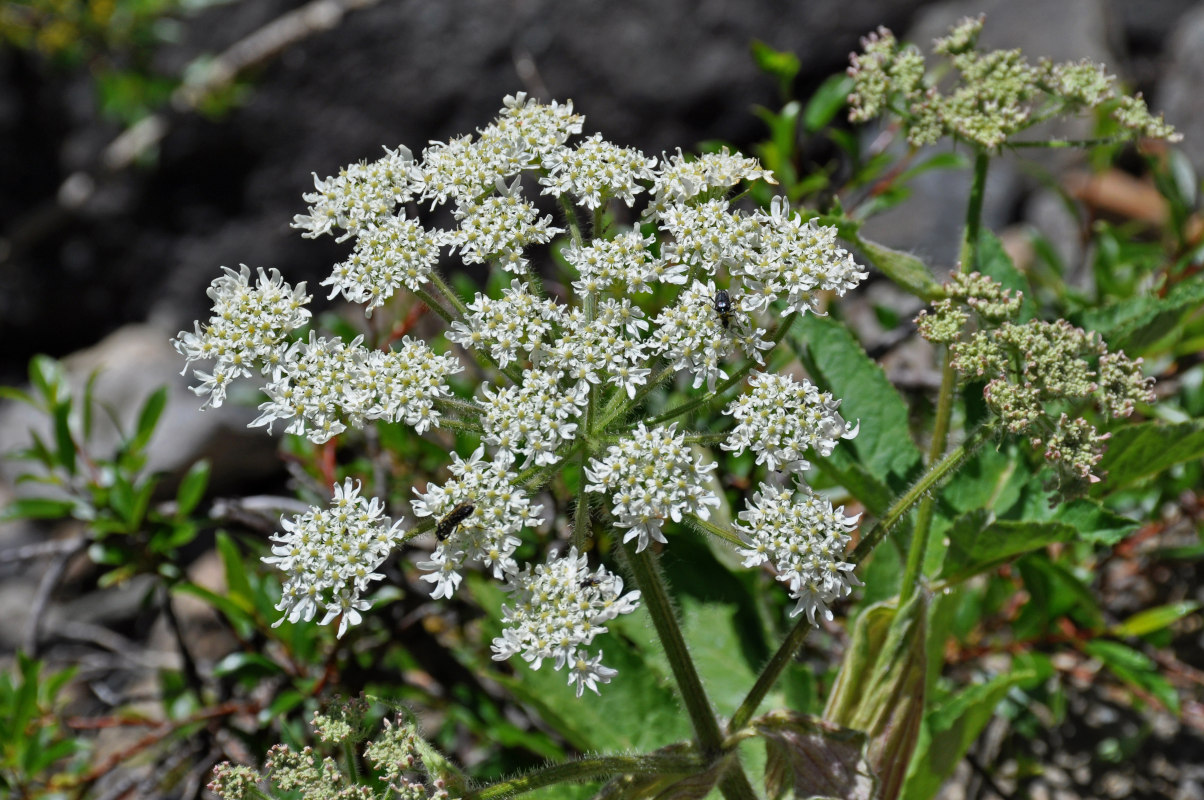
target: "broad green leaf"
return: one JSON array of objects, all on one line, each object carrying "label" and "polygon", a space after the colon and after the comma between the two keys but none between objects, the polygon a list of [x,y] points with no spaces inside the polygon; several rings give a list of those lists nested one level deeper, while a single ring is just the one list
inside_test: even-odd
[{"label": "broad green leaf", "polygon": [[189,515],[195,508],[203,496],[209,480],[210,466],[208,460],[200,460],[192,465],[184,477],[177,492],[177,513],[183,516]]},{"label": "broad green leaf", "polygon": [[729,716],[735,711],[757,678],[757,672],[744,656],[744,649],[736,622],[738,609],[719,603],[700,603],[688,597],[681,599],[683,636],[690,645],[691,655],[707,689],[710,700],[720,715]]},{"label": "broad green leaf", "polygon": [[853,85],[853,80],[846,73],[838,73],[827,77],[807,103],[803,116],[804,129],[809,133],[814,133],[827,126],[847,104],[847,99]]},{"label": "broad green leaf", "polygon": [[871,359],[848,329],[830,318],[806,314],[797,321],[788,338],[817,383],[841,400],[840,412],[846,420],[859,422],[860,426],[857,437],[838,446],[852,448],[858,455],[858,459],[877,480],[885,482],[890,474],[904,479],[920,463],[921,453],[912,440],[908,423],[909,415],[907,405],[889,382],[882,368]]},{"label": "broad green leaf", "polygon": [[1069,541],[1075,534],[1075,529],[1066,523],[1005,520],[994,520],[987,510],[979,510],[968,513],[957,519],[947,533],[950,543],[939,577],[950,582],[956,582],[992,569],[1018,555],[1047,546],[1052,543]]},{"label": "broad green leaf", "polygon": [[1114,512],[1091,500],[1085,499],[1079,499],[1059,505],[1050,519],[1067,524],[1076,529],[1078,538],[1090,542],[1110,546],[1115,545],[1133,533],[1139,527],[1139,523]]},{"label": "broad green leaf", "polygon": [[1022,459],[1016,456],[1015,448],[1009,445],[1000,451],[988,443],[962,465],[941,491],[941,498],[959,512],[964,513],[981,509],[991,510],[1001,515],[1016,503],[1024,487],[1032,478]]},{"label": "broad green leaf", "polygon": [[1123,349],[1136,355],[1164,336],[1178,324],[1185,313],[1194,311],[1204,305],[1204,277],[1198,276],[1175,285],[1164,297],[1152,292],[1140,292],[1106,306],[1086,310],[1078,321],[1085,329],[1099,332],[1112,349]]},{"label": "broad green leaf", "polygon": [[915,753],[908,770],[903,793],[908,800],[927,800],[937,793],[993,716],[996,708],[1012,688],[1036,677],[1036,673],[1029,671],[1014,671],[996,677],[984,683],[971,686],[935,704],[926,715]]},{"label": "broad green leaf", "polygon": [[873,796],[874,778],[865,757],[866,738],[864,733],[839,726],[821,719],[783,710],[770,713],[754,721],[751,726],[765,742],[767,757],[765,773],[766,795],[771,798],[787,796],[801,800],[805,798],[832,797],[844,800],[868,800]]},{"label": "broad green leaf", "polygon": [[0,522],[7,522],[24,519],[58,519],[72,517],[76,507],[76,502],[72,501],[43,498],[24,498],[16,500],[0,509]]},{"label": "broad green leaf", "polygon": [[1093,494],[1111,493],[1133,484],[1146,477],[1158,474],[1177,464],[1204,458],[1204,421],[1195,420],[1176,424],[1149,422],[1122,427],[1112,433],[1099,468],[1107,473],[1105,480],[1097,485]]},{"label": "broad green leaf", "polygon": [[896,494],[885,484],[872,475],[866,467],[854,460],[846,448],[836,447],[828,457],[815,455],[812,461],[835,482],[846,489],[876,517],[880,518],[886,514]]},{"label": "broad green leaf", "polygon": [[1111,627],[1108,631],[1110,635],[1118,637],[1141,636],[1164,629],[1178,620],[1195,612],[1200,608],[1200,604],[1193,601],[1184,601],[1144,610]]}]

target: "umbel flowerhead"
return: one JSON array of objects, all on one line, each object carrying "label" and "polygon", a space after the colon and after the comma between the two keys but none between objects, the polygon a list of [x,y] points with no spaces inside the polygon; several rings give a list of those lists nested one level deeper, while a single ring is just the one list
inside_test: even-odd
[{"label": "umbel flowerhead", "polygon": [[[356,431],[378,423],[404,426],[429,439],[454,429],[462,442],[444,471],[422,486],[398,487],[419,522],[408,528],[350,477],[335,485],[331,504],[284,521],[267,561],[286,573],[281,619],[339,622],[339,635],[361,620],[384,563],[401,544],[433,530],[433,551],[411,562],[439,599],[456,594],[470,565],[479,565],[510,594],[493,657],[520,655],[535,668],[547,660],[582,692],[610,681],[615,672],[592,647],[610,620],[638,609],[640,592],[623,592],[623,579],[589,559],[666,544],[687,518],[706,520],[720,501],[712,482],[715,465],[688,430],[688,411],[710,403],[731,419],[722,447],[738,454],[750,448],[767,470],[784,470],[791,486],[800,485],[808,451],[824,454],[857,431],[839,416],[839,400],[795,379],[756,372],[798,314],[822,313],[825,295],[842,296],[866,277],[830,229],[799,215],[778,197],[766,212],[733,201],[740,184],[774,179],[756,160],[724,150],[692,158],[679,151],[656,158],[592,135],[575,142],[584,122],[571,103],[538,103],[521,94],[507,97],[498,118],[474,134],[431,143],[418,154],[402,146],[316,181],[293,225],[306,237],[333,236],[351,250],[321,284],[365,312],[361,335],[339,337],[303,330],[311,319],[304,285],[290,287],[277,272],[226,271],[211,287],[214,317],[174,340],[186,361],[215,361],[211,372],[195,372],[207,406],[221,406],[233,379],[260,376],[266,397],[253,424],[271,429],[275,421],[315,444],[357,444]],[[771,564],[808,618],[823,617],[854,583],[843,553],[853,521],[808,490],[762,485],[730,540],[744,539],[747,565]],[[559,479],[569,462],[580,466],[573,546],[554,543],[544,564],[520,563],[520,545],[568,527],[549,523],[572,504]],[[391,337],[381,315],[398,315],[418,301],[444,320],[441,335]],[[456,264],[489,266],[497,290],[463,298],[442,278]],[[670,385],[694,398],[654,420],[642,419],[652,395]],[[472,377],[476,391],[452,391],[451,378]],[[566,276],[549,270],[548,245],[554,245]],[[791,523],[770,535],[774,519]]]}]

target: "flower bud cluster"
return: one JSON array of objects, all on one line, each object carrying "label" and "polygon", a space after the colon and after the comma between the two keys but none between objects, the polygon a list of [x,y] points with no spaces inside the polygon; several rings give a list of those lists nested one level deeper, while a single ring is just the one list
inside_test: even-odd
[{"label": "flower bud cluster", "polygon": [[970,318],[969,310],[976,312],[981,320],[989,325],[997,324],[1018,314],[1023,296],[1020,291],[1014,294],[999,283],[978,272],[963,273],[957,270],[943,286],[945,297],[935,302],[931,314],[925,309],[914,320],[922,337],[933,343],[950,344],[960,338]]},{"label": "flower bud cluster", "polygon": [[[320,756],[311,746],[297,751],[282,743],[269,749],[262,774],[252,768],[223,762],[214,768],[209,790],[224,800],[253,800],[267,796],[264,789],[305,800],[382,800],[387,797],[396,800],[452,800],[442,779],[432,777],[427,784],[418,779],[425,768],[420,756],[420,739],[414,727],[386,719],[382,733],[363,747],[363,761],[371,767],[378,779],[361,781],[357,770],[353,776],[346,775],[334,758]],[[319,714],[314,717],[313,726],[322,742],[355,744],[356,740],[331,738],[328,734],[340,726],[332,718]],[[383,793],[373,789],[378,780],[384,783]]]},{"label": "flower bud cluster", "polygon": [[1059,485],[1066,496],[1080,495],[1087,485],[1100,479],[1092,471],[1102,457],[1105,434],[1101,435],[1094,426],[1057,408],[1075,409],[1092,402],[1112,417],[1123,417],[1131,414],[1137,403],[1153,401],[1152,380],[1142,375],[1140,358],[1134,362],[1121,353],[1109,353],[1097,334],[1079,329],[1062,319],[1053,323],[1034,320],[1020,326],[1006,321],[998,329],[978,332],[967,341],[954,344],[951,350],[953,367],[964,374],[987,378],[983,397],[1010,433],[1029,435],[1034,447],[1045,447],[1045,457],[1057,469]]},{"label": "flower bud cluster", "polygon": [[551,659],[557,672],[568,666],[569,684],[576,683],[579,698],[587,688],[597,693],[597,684],[610,682],[616,671],[601,664],[602,652],[592,655],[584,650],[596,636],[607,631],[605,623],[638,608],[640,591],[623,592],[623,579],[601,567],[590,573],[587,557],[572,547],[563,557],[552,553],[545,565],[527,566],[506,587],[511,596],[509,603],[503,606],[503,634],[492,641],[493,660],[504,660],[519,654],[536,669],[544,659]]},{"label": "flower bud cluster", "polygon": [[791,617],[804,612],[811,623],[815,625],[817,613],[830,621],[833,617],[830,604],[850,593],[860,583],[852,573],[856,565],[843,559],[859,516],[844,517],[843,507],[834,509],[829,501],[805,489],[801,500],[794,500],[795,490],[762,484],[747,508],[739,514],[740,523],[735,527],[748,548],[739,550],[747,568],[771,562],[777,573],[776,578],[789,586],[790,596],[797,601]]},{"label": "flower bud cluster", "polygon": [[984,17],[964,19],[934,43],[934,52],[948,59],[960,78],[941,88],[925,79],[927,66],[922,55],[913,47],[903,47],[884,27],[862,40],[863,53],[852,55],[848,72],[855,84],[849,97],[851,121],[864,122],[888,112],[901,116],[910,144],[921,147],[949,135],[987,149],[997,149],[1031,126],[1056,115],[1103,107],[1109,110],[1113,119],[1133,135],[1177,141],[1180,137],[1162,118],[1151,115],[1142,97],[1119,94],[1115,77],[1107,74],[1102,65],[1080,62],[1054,63],[1044,59],[1034,66],[1017,50],[980,51],[976,48]]},{"label": "flower bud cluster", "polygon": [[647,428],[642,421],[621,444],[610,446],[606,459],[591,459],[585,471],[588,482],[585,490],[593,492],[611,492],[612,512],[619,527],[628,529],[623,542],[637,539],[636,552],[642,551],[651,540],[667,543],[662,530],[666,520],[681,522],[683,511],[708,520],[710,512],[708,506],[719,506],[719,498],[705,487],[706,474],[715,468],[715,463],[703,464],[701,456],[695,461],[692,451],[684,442],[684,436],[676,433],[676,423],[663,427]]},{"label": "flower bud cluster", "polygon": [[750,379],[750,392],[740,396],[723,411],[738,421],[721,448],[741,452],[750,447],[756,455],[756,464],[766,464],[769,469],[798,473],[811,468],[804,455],[811,448],[822,457],[828,457],[840,439],[854,438],[857,428],[849,425],[838,413],[840,402],[829,393],[820,391],[808,381],[799,382],[788,375],[757,372]]}]

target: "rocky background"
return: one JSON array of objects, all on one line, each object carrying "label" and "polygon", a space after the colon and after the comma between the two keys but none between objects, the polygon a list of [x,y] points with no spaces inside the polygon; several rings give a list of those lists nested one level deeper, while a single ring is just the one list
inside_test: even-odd
[{"label": "rocky background", "polygon": [[[794,93],[804,99],[828,75],[843,70],[860,37],[882,24],[926,48],[932,38],[962,16],[986,12],[985,46],[1022,48],[1030,58],[1103,60],[1186,135],[1181,147],[1200,172],[1204,166],[1204,3],[1191,0],[991,0],[940,3],[896,0],[680,0],[589,2],[577,0],[230,0],[178,18],[174,43],[154,49],[149,68],[164,75],[192,75],[193,87],[131,129],[104,116],[85,66],[63,69],[25,50],[0,47],[0,384],[22,384],[28,358],[38,352],[66,358],[79,380],[103,366],[97,392],[126,421],[155,386],[170,384],[171,399],[153,450],[152,469],[175,470],[204,455],[214,460],[214,492],[240,494],[284,481],[271,438],[244,429],[254,409],[231,407],[200,415],[167,339],[208,312],[204,289],[224,265],[278,267],[290,282],[321,280],[342,249],[329,239],[306,241],[288,226],[313,178],[402,142],[418,152],[426,141],[470,131],[491,119],[504,95],[521,90],[545,99],[570,99],[587,118],[586,129],[652,153],[718,139],[745,148],[766,134],[752,107],[780,103],[774,80],[758,71],[748,48],[754,38],[799,56],[802,66]],[[1090,735],[1065,745],[1064,775],[1051,777],[1049,796],[1172,796],[1150,787],[1174,785],[1176,798],[1204,798],[1204,750],[1199,735],[1169,721],[1163,751],[1123,771],[1112,788],[1100,788],[1099,775],[1075,775],[1076,760],[1097,741]],[[918,179],[912,201],[874,221],[869,236],[948,267],[957,240],[968,179],[962,174],[934,171]],[[1018,164],[993,165],[984,221],[994,230],[1033,224],[1072,252],[1078,239],[1055,197]],[[9,654],[30,636],[27,613],[43,567],[40,561],[0,562],[0,654]],[[43,629],[69,618],[97,623],[133,612],[109,592],[103,604],[83,598],[52,612]],[[0,453],[27,443],[30,418],[21,408],[0,405]],[[47,532],[24,526],[0,526],[0,551],[42,541]],[[206,87],[238,100],[219,114],[206,113]],[[922,383],[928,378],[901,362],[891,367],[900,380]],[[1137,724],[1118,711],[1084,727]],[[1073,173],[1078,164],[1062,159],[1040,165],[1061,174]],[[1165,762],[1173,774],[1160,784],[1154,777]],[[0,504],[16,490],[0,479]],[[3,464],[0,476],[12,480],[16,465]]]}]

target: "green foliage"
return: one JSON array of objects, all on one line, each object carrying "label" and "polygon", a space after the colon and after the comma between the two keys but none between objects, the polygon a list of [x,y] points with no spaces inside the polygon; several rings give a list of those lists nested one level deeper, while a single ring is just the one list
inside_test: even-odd
[{"label": "green foliage", "polygon": [[19,653],[14,668],[0,673],[0,792],[6,796],[31,798],[49,796],[56,784],[65,785],[81,766],[74,757],[82,754],[86,746],[60,720],[63,693],[77,671],[73,668],[48,673],[43,663]]}]

